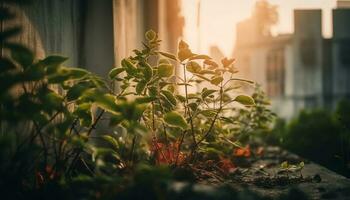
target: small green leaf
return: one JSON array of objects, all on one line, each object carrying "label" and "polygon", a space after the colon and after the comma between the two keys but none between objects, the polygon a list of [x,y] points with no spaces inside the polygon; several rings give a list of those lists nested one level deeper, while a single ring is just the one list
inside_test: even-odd
[{"label": "small green leaf", "polygon": [[213,110],[203,110],[198,113],[201,114],[206,117],[214,117],[216,115],[217,111]]},{"label": "small green leaf", "polygon": [[286,169],[290,166],[289,165],[288,161],[285,161],[281,163],[281,167],[282,169]]},{"label": "small green leaf", "polygon": [[171,112],[166,113],[164,117],[164,121],[168,124],[172,126],[178,127],[182,129],[187,129],[187,124],[185,120],[178,112],[173,111]]},{"label": "small green leaf", "polygon": [[155,97],[156,95],[157,97],[158,91],[157,87],[153,86],[152,86],[148,88],[148,92],[149,96]]},{"label": "small green leaf", "polygon": [[51,55],[40,61],[39,61],[41,65],[48,66],[55,66],[60,65],[68,59],[69,58],[61,56],[55,55]]},{"label": "small green leaf", "polygon": [[110,79],[114,79],[117,75],[126,70],[123,68],[113,68],[109,73],[108,75]]},{"label": "small green leaf", "polygon": [[64,81],[73,80],[78,80],[84,78],[89,72],[85,70],[77,68],[74,68],[60,67],[57,72],[52,74],[53,75],[48,76],[48,79],[49,83],[63,83]]},{"label": "small green leaf", "polygon": [[202,75],[198,74],[193,74],[196,76],[200,78],[201,79],[205,80],[209,82],[212,81],[210,79]]},{"label": "small green leaf", "polygon": [[190,107],[191,110],[194,111],[197,109],[198,105],[199,104],[192,102],[194,103],[190,103],[189,102],[188,107]]},{"label": "small green leaf", "polygon": [[205,60],[204,63],[205,64],[213,67],[213,69],[217,68],[218,66],[219,65],[215,62],[211,60]]},{"label": "small green leaf", "polygon": [[156,32],[155,32],[152,30],[148,30],[145,34],[146,39],[150,41],[151,41],[155,40],[157,36]]},{"label": "small green leaf", "polygon": [[193,54],[190,49],[180,49],[178,52],[178,57],[181,62],[193,56]]},{"label": "small green leaf", "polygon": [[184,49],[188,49],[189,47],[189,45],[185,42],[182,40],[179,42],[178,48],[179,50]]},{"label": "small green leaf", "polygon": [[77,99],[86,91],[91,88],[91,84],[87,82],[82,82],[74,85],[68,90],[67,95],[67,100],[70,101]]},{"label": "small green leaf", "polygon": [[152,79],[153,75],[153,71],[151,66],[147,63],[143,63],[142,66],[144,67],[143,69],[143,73],[145,81],[148,82]]},{"label": "small green leaf", "polygon": [[222,63],[225,68],[230,66],[232,64],[234,64],[232,63],[236,60],[234,59],[227,59],[226,57],[220,61],[222,62]]},{"label": "small green leaf", "polygon": [[128,60],[127,59],[123,59],[121,62],[122,67],[124,68],[128,75],[133,76],[135,76],[137,73],[137,68]]},{"label": "small green leaf", "polygon": [[158,76],[161,77],[169,77],[173,75],[174,71],[174,66],[170,64],[160,64],[158,67]]},{"label": "small green leaf", "polygon": [[158,60],[160,61],[158,63],[160,64],[158,65],[163,64],[171,64],[169,60],[167,59],[162,58]]},{"label": "small green leaf", "polygon": [[102,138],[113,146],[113,148],[117,150],[118,148],[119,150],[119,145],[117,140],[111,136],[109,135],[103,135]]},{"label": "small green leaf", "polygon": [[191,61],[187,63],[186,67],[187,71],[191,72],[192,73],[199,73],[201,71],[201,67],[197,62]]},{"label": "small green leaf", "polygon": [[147,81],[141,80],[136,86],[136,92],[137,94],[141,94],[143,92],[145,88],[147,83],[145,82]]},{"label": "small green leaf", "polygon": [[217,90],[205,89],[207,88],[203,89],[203,90],[201,94],[201,95],[203,99],[216,92],[217,92]]},{"label": "small green leaf", "polygon": [[177,61],[177,59],[175,55],[169,53],[163,52],[157,52],[163,56],[173,60]]},{"label": "small green leaf", "polygon": [[211,83],[215,85],[219,85],[223,80],[223,77],[219,76],[214,76],[210,81]]},{"label": "small green leaf", "polygon": [[249,106],[255,105],[254,99],[249,96],[245,95],[239,95],[233,100],[244,105]]},{"label": "small green leaf", "polygon": [[161,90],[161,92],[169,101],[169,102],[175,106],[176,106],[176,99],[173,94],[169,91],[165,90]]},{"label": "small green leaf", "polygon": [[34,55],[32,51],[25,47],[19,44],[10,43],[6,43],[5,42],[4,47],[10,49],[11,55],[11,57],[23,67],[23,69],[25,69],[29,67],[33,62],[34,58]]},{"label": "small green leaf", "polygon": [[186,102],[186,98],[184,96],[180,95],[176,95],[176,97],[179,101],[183,103]]},{"label": "small green leaf", "polygon": [[70,68],[70,79],[78,79],[82,78],[86,75],[90,73],[86,70],[79,68]]},{"label": "small green leaf", "polygon": [[191,60],[208,60],[212,59],[212,58],[206,55],[193,55],[193,56],[188,59]]},{"label": "small green leaf", "polygon": [[87,127],[91,125],[92,123],[92,114],[91,110],[92,104],[90,103],[82,103],[77,106],[75,112],[74,110],[74,114],[78,117],[81,124],[83,126]]}]

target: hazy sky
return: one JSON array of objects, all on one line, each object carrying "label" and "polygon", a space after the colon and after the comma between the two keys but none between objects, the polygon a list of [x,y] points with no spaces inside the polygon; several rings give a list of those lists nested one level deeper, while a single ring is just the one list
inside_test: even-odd
[{"label": "hazy sky", "polygon": [[[199,47],[202,53],[207,53],[210,46],[214,44],[218,45],[225,55],[230,56],[233,50],[234,43],[236,32],[235,27],[236,23],[244,19],[248,18],[251,14],[252,9],[256,0],[201,0],[200,31],[200,43],[198,46],[198,30],[196,25],[197,23],[197,2],[200,0],[182,0],[183,15],[185,16],[185,22],[184,39],[191,45],[193,50],[198,50]],[[269,0],[270,3],[278,6],[279,16],[279,22],[275,28],[274,33],[287,33],[293,31],[293,10],[300,8],[318,8],[323,10],[323,33],[325,37],[331,37],[331,9],[335,7],[336,3],[336,0]]]}]

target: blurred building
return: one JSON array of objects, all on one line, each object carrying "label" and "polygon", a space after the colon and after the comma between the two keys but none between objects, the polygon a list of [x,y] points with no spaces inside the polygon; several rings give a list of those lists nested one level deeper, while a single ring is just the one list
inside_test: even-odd
[{"label": "blurred building", "polygon": [[321,107],[329,109],[333,109],[336,105],[338,101],[344,98],[350,99],[350,27],[349,25],[350,13],[349,3],[344,1],[343,3],[338,3],[338,7],[333,10],[333,38],[325,39],[322,35],[322,11],[317,9],[313,10],[294,10],[294,33],[272,36],[269,34],[263,34],[258,28],[258,21],[254,16],[251,18],[242,22],[237,25],[237,40],[234,55],[237,61],[236,65],[242,73],[244,77],[251,79],[260,83],[268,94],[272,101],[272,109],[283,118],[290,118],[297,114],[300,109]]},{"label": "blurred building", "polygon": [[1,1],[0,6],[11,6],[12,10],[18,17],[10,22],[1,22],[1,30],[11,26],[20,25],[23,29],[21,35],[13,39],[28,46],[33,49],[39,59],[51,54],[58,54],[69,57],[67,66],[82,67],[87,69],[105,77],[109,70],[113,67],[120,64],[121,59],[132,54],[132,50],[142,46],[145,31],[152,29],[158,32],[162,43],[162,50],[175,52],[177,45],[178,39],[182,34],[182,29],[184,24],[184,20],[180,13],[180,0],[65,0],[21,0],[20,2],[31,2],[24,5],[18,6],[9,5]]}]

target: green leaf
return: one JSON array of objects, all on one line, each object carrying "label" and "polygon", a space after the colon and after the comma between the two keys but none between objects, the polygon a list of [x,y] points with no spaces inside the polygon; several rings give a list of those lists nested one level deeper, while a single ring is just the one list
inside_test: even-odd
[{"label": "green leaf", "polygon": [[219,85],[223,80],[223,77],[219,76],[214,76],[211,80],[210,82],[215,85]]},{"label": "green leaf", "polygon": [[168,53],[164,52],[160,52],[160,50],[158,53],[165,57],[166,57],[173,60],[177,61],[177,59],[175,55]]},{"label": "green leaf", "polygon": [[184,96],[180,95],[176,95],[176,97],[179,101],[183,103],[186,102],[186,98]]},{"label": "green leaf", "polygon": [[83,96],[81,97],[82,101],[89,101],[96,104],[99,107],[113,114],[117,112],[118,108],[116,104],[116,97],[110,94],[106,94],[103,92],[95,88],[92,89],[90,89],[84,92]]},{"label": "green leaf", "polygon": [[110,79],[114,79],[117,75],[126,70],[123,68],[113,68],[109,73],[108,75]]},{"label": "green leaf", "polygon": [[137,83],[136,88],[136,92],[137,94],[141,94],[144,90],[147,84],[148,83],[144,80],[141,80],[141,81]]},{"label": "green leaf", "polygon": [[225,56],[225,58],[221,60],[221,62],[225,68],[230,66],[232,64],[234,64],[232,63],[236,60],[234,59],[227,59]]},{"label": "green leaf", "polygon": [[173,75],[174,71],[174,66],[170,64],[160,64],[158,67],[158,76],[161,77],[169,77]]},{"label": "green leaf", "polygon": [[193,74],[196,76],[200,78],[201,79],[205,80],[209,82],[212,81],[210,79],[202,75],[198,74]]},{"label": "green leaf", "polygon": [[199,104],[192,102],[194,103],[190,103],[189,102],[188,107],[190,107],[192,111],[195,111],[197,109],[198,105]]},{"label": "green leaf", "polygon": [[164,117],[164,121],[168,124],[172,126],[178,127],[184,130],[185,129],[187,129],[187,124],[185,120],[178,112],[173,111],[171,112],[166,113]]},{"label": "green leaf", "polygon": [[142,65],[144,68],[143,67],[143,72],[144,78],[147,83],[152,79],[153,75],[153,71],[151,66],[147,63],[143,63]]},{"label": "green leaf", "polygon": [[6,58],[0,58],[0,73],[1,73],[11,70],[16,69],[16,67],[12,61]]},{"label": "green leaf", "polygon": [[86,70],[79,68],[70,68],[70,78],[73,79],[78,79],[82,78],[86,75],[90,73]]},{"label": "green leaf", "polygon": [[245,82],[250,84],[254,84],[254,81],[249,80],[245,79],[237,78],[232,78],[228,81],[238,81]]},{"label": "green leaf", "polygon": [[245,95],[239,95],[233,100],[244,105],[249,106],[255,105],[254,99],[249,96]]},{"label": "green leaf", "polygon": [[215,62],[211,60],[206,60],[205,59],[204,64],[214,67],[212,68],[217,68],[218,66],[219,65]]},{"label": "green leaf", "polygon": [[216,73],[214,71],[210,70],[204,70],[206,69],[202,70],[199,72],[197,73],[205,75],[206,74],[215,75]]},{"label": "green leaf", "polygon": [[216,90],[208,89],[204,88],[202,91],[201,95],[203,99],[204,99],[210,95],[218,91]]},{"label": "green leaf", "polygon": [[173,94],[169,91],[165,90],[161,90],[161,92],[169,101],[169,102],[175,106],[176,106],[176,99]]},{"label": "green leaf", "polygon": [[214,117],[216,115],[217,111],[213,110],[203,110],[198,113],[201,114],[206,117]]},{"label": "green leaf", "polygon": [[10,49],[11,55],[11,56],[15,61],[21,65],[23,69],[25,69],[29,67],[33,62],[34,58],[34,55],[32,51],[25,47],[19,44],[10,43],[6,43],[5,42],[4,47]]},{"label": "green leaf", "polygon": [[160,61],[158,63],[160,64],[158,65],[163,64],[171,64],[169,60],[167,59],[162,58],[158,60]]},{"label": "green leaf", "polygon": [[191,61],[187,63],[186,67],[187,71],[191,72],[192,73],[199,73],[201,71],[201,67],[197,62]]},{"label": "green leaf", "polygon": [[193,54],[190,49],[180,49],[178,52],[178,57],[181,62],[193,56]]},{"label": "green leaf", "polygon": [[189,58],[190,62],[192,60],[208,60],[212,59],[212,58],[206,55],[195,55]]},{"label": "green leaf", "polygon": [[103,95],[102,95],[95,97],[95,103],[100,107],[103,109],[112,113],[116,113],[115,112],[117,109],[115,96],[114,96],[110,94],[105,94]]},{"label": "green leaf", "polygon": [[127,59],[123,59],[121,62],[122,67],[124,68],[128,75],[133,76],[135,76],[137,73],[137,68],[128,60]]},{"label": "green leaf", "polygon": [[92,104],[90,103],[81,103],[83,104],[79,104],[74,112],[74,114],[78,117],[81,124],[83,126],[87,127],[91,125],[92,123],[92,114],[91,110]]},{"label": "green leaf", "polygon": [[158,91],[157,87],[153,86],[152,86],[148,88],[148,92],[149,96],[155,97],[156,95],[157,97]]},{"label": "green leaf", "polygon": [[157,35],[157,33],[152,30],[148,30],[145,34],[146,39],[150,41],[152,41],[156,39]]},{"label": "green leaf", "polygon": [[89,72],[83,69],[75,68],[74,68],[60,67],[57,72],[49,76],[48,79],[49,83],[63,83],[64,81],[73,80],[78,80],[84,78]]},{"label": "green leaf", "polygon": [[285,161],[281,163],[281,167],[282,169],[286,169],[290,166],[289,165],[288,161]]},{"label": "green leaf", "polygon": [[50,66],[56,66],[60,65],[68,59],[69,58],[57,55],[50,55],[52,56],[48,56],[42,60],[39,61],[40,65],[47,66],[45,67]]},{"label": "green leaf", "polygon": [[67,100],[70,101],[78,99],[83,93],[89,89],[90,89],[91,85],[90,83],[86,82],[82,82],[74,85],[68,90],[67,95]]},{"label": "green leaf", "polygon": [[179,42],[178,48],[179,50],[184,49],[188,49],[189,47],[189,45],[185,42],[182,40]]},{"label": "green leaf", "polygon": [[103,135],[102,138],[113,146],[113,148],[117,150],[119,149],[119,145],[117,140],[113,137],[109,135]]},{"label": "green leaf", "polygon": [[158,99],[155,97],[140,97],[135,99],[135,103],[140,104],[149,103]]}]

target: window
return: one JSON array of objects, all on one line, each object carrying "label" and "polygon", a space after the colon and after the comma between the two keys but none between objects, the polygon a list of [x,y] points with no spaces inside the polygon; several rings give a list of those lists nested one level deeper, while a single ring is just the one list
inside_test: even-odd
[{"label": "window", "polygon": [[342,64],[342,65],[349,66],[350,68],[350,40],[344,40],[340,42],[339,59]]},{"label": "window", "polygon": [[273,97],[276,96],[282,96],[284,93],[284,64],[284,53],[283,49],[279,50],[274,50],[268,53],[267,60],[267,87],[267,91],[268,95]]},{"label": "window", "polygon": [[300,48],[300,54],[302,63],[307,66],[312,66],[316,64],[316,50],[315,46],[316,44],[314,39],[310,38],[306,39],[303,39],[301,40],[299,48]]}]

